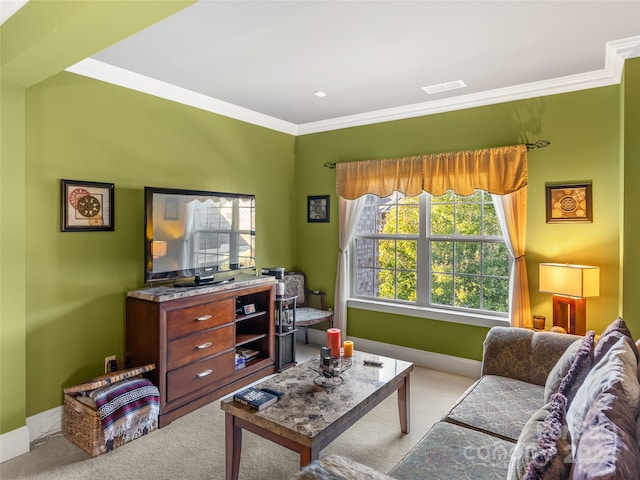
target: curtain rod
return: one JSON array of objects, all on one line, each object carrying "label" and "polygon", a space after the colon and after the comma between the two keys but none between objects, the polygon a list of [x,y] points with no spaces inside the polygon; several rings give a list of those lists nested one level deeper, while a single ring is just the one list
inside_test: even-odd
[{"label": "curtain rod", "polygon": [[[527,151],[533,150],[537,150],[545,148],[550,145],[550,141],[546,140],[539,140],[533,143],[526,143],[525,145]],[[334,169],[336,166],[336,162],[327,162],[322,165],[326,168]]]}]

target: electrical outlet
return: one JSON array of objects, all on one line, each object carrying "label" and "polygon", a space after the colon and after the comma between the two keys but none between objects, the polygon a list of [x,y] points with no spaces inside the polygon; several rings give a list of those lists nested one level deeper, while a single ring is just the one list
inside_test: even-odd
[{"label": "electrical outlet", "polygon": [[104,362],[104,371],[105,373],[109,373],[111,372],[110,367],[110,362],[113,361],[115,362],[117,359],[115,355],[111,355],[113,356],[109,356],[105,357]]}]

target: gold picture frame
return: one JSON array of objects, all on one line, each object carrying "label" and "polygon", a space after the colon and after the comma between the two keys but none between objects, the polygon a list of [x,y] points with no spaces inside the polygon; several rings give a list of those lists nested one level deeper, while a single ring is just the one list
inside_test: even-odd
[{"label": "gold picture frame", "polygon": [[585,223],[593,223],[592,196],[592,186],[591,182],[584,182],[582,183],[550,184],[546,184],[546,223],[572,223],[576,222]]}]

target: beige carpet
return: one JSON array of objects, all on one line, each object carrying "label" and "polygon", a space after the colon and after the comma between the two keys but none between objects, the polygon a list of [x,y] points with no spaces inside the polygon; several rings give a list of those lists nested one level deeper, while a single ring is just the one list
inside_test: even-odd
[{"label": "beige carpet", "polygon": [[[216,401],[171,423],[167,426],[99,457],[91,458],[59,434],[33,447],[31,452],[0,465],[0,479],[5,480],[30,479],[54,480],[151,479],[194,479],[220,480],[225,478],[224,415]],[[322,455],[336,452],[387,473],[453,404],[456,400],[472,383],[473,379],[416,367],[411,378],[411,402],[410,433],[406,435],[400,433],[396,394],[392,395],[323,450]],[[295,453],[244,431],[239,480],[269,480],[288,479],[298,471],[299,459]]]}]

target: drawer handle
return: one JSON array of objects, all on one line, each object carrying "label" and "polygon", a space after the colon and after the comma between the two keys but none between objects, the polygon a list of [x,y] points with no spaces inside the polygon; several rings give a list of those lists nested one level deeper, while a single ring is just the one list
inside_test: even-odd
[{"label": "drawer handle", "polygon": [[214,370],[209,369],[207,370],[197,374],[198,375],[196,376],[201,378],[209,375],[214,372],[212,371]]},{"label": "drawer handle", "polygon": [[206,315],[199,317],[195,320],[200,321],[205,321],[210,319],[213,317],[210,315]]},{"label": "drawer handle", "polygon": [[207,342],[205,343],[200,345],[195,348],[199,349],[204,349],[209,347],[212,346],[212,342]]}]

